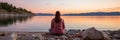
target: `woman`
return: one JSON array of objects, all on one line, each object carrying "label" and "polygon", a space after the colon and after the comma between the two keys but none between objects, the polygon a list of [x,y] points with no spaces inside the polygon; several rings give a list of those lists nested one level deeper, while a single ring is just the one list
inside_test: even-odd
[{"label": "woman", "polygon": [[55,18],[52,19],[51,23],[51,27],[50,32],[55,35],[63,35],[64,33],[65,28],[64,21],[61,17],[61,15],[59,11],[56,11]]}]

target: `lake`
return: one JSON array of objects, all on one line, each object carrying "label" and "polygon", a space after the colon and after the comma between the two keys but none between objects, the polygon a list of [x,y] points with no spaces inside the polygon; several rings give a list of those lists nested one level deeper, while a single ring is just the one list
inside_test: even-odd
[{"label": "lake", "polygon": [[[50,24],[53,17],[54,19],[54,16],[34,16],[32,17],[10,17],[6,18],[8,17],[3,18],[5,17],[0,17],[0,31],[17,31],[26,32],[24,31],[31,32],[42,32],[43,31],[48,32],[48,31],[50,27]],[[62,18],[63,18],[65,22],[65,26],[67,30],[72,29],[82,29],[80,30],[85,29],[92,27],[94,27],[99,30],[116,30],[120,29],[120,16],[62,16]]]}]

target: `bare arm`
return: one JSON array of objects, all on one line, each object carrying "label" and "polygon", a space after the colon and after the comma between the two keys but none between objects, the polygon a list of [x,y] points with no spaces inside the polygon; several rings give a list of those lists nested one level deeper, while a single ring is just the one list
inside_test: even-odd
[{"label": "bare arm", "polygon": [[53,19],[51,22],[51,30],[53,27]]},{"label": "bare arm", "polygon": [[63,20],[63,29],[65,29],[65,24]]}]

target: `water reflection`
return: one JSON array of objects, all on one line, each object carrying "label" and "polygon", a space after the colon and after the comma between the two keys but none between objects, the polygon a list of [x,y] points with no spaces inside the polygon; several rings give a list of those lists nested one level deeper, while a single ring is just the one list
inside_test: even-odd
[{"label": "water reflection", "polygon": [[0,17],[0,27],[4,27],[2,26],[7,27],[9,25],[16,24],[14,23],[21,22],[25,22],[33,17],[31,16],[18,16],[14,17]]},{"label": "water reflection", "polygon": [[[54,16],[36,16],[32,17],[0,17],[0,31],[20,31],[21,33],[21,31],[25,32],[27,31],[30,32],[28,31],[33,32],[48,31],[50,27],[50,24],[53,17],[54,19]],[[119,19],[120,21],[120,16],[62,16],[63,20],[64,18],[66,29],[70,30],[68,29],[82,29],[80,30],[85,29],[92,27],[94,27],[98,30],[116,30],[120,29],[120,23]],[[4,26],[6,27],[1,27]]]},{"label": "water reflection", "polygon": [[68,17],[65,16],[63,17],[65,21],[68,28],[69,29],[80,29],[78,28],[82,29],[86,29],[92,27],[94,27],[98,29],[99,30],[116,30],[120,29],[120,24],[119,26],[120,22],[119,19],[120,21],[120,16],[74,16],[70,17],[72,16],[66,16]]}]

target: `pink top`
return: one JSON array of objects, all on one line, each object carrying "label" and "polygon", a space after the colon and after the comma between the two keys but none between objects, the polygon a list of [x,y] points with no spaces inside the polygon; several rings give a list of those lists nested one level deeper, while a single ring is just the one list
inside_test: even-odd
[{"label": "pink top", "polygon": [[58,24],[57,22],[56,24],[55,19],[52,19],[51,24],[51,28],[53,33],[58,34],[64,34],[65,25],[64,24],[64,20],[62,18],[61,20]]}]

